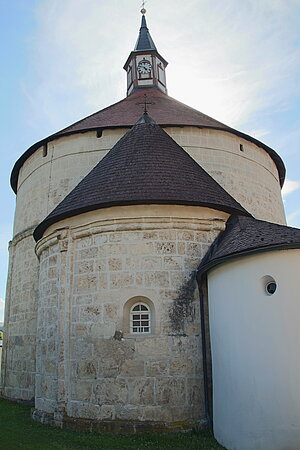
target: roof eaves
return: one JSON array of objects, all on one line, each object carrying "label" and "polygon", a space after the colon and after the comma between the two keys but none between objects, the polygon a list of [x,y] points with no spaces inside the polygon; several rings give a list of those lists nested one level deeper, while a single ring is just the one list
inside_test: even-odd
[{"label": "roof eaves", "polygon": [[194,206],[205,207],[225,212],[229,214],[238,214],[242,216],[251,216],[245,209],[244,212],[233,207],[204,202],[176,200],[168,200],[143,199],[139,200],[129,200],[110,202],[93,205],[86,207],[82,207],[61,213],[57,215],[53,216],[52,215],[55,209],[36,227],[33,233],[33,237],[37,242],[42,237],[45,230],[51,225],[65,219],[99,209],[109,208],[114,206],[145,205],[153,204],[178,205]]},{"label": "roof eaves", "polygon": [[296,249],[300,249],[300,242],[296,242],[294,243],[289,243],[273,244],[263,247],[258,247],[246,250],[239,252],[232,253],[225,256],[214,259],[205,264],[201,263],[197,271],[197,278],[200,279],[204,275],[211,269],[216,266],[222,263],[230,261],[237,258],[265,252],[270,251],[281,250]]}]

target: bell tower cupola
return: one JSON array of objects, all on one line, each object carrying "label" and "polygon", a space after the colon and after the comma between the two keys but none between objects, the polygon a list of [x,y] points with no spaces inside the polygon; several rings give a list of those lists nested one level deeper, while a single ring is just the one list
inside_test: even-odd
[{"label": "bell tower cupola", "polygon": [[138,38],[134,49],[130,54],[124,66],[127,73],[127,96],[139,88],[157,88],[166,93],[167,93],[165,69],[168,63],[158,52],[148,29],[145,16],[146,10],[142,7],[142,20]]}]

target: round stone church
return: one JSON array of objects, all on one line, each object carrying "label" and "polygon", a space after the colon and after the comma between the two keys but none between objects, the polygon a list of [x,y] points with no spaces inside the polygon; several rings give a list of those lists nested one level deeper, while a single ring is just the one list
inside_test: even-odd
[{"label": "round stone church", "polygon": [[167,62],[159,53],[152,40],[143,11],[137,44],[124,65],[127,76],[127,98],[94,114],[32,145],[16,162],[11,174],[11,185],[17,197],[13,238],[9,245],[10,257],[7,290],[0,391],[2,397],[34,404],[32,415],[35,420],[62,427],[104,432],[131,433],[142,431],[184,431],[211,425],[218,441],[228,449],[249,450],[298,450],[300,439],[299,349],[300,331],[298,324],[300,310],[297,280],[300,262],[300,230],[286,226],[281,190],[285,176],[284,163],[276,152],[261,142],[169,97],[167,93],[166,72]]}]

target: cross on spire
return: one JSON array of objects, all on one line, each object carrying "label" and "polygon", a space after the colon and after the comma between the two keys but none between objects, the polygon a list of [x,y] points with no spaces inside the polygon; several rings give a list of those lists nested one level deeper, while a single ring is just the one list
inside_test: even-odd
[{"label": "cross on spire", "polygon": [[147,106],[149,105],[153,105],[155,103],[151,102],[147,102],[147,94],[144,94],[144,101],[142,102],[137,103],[137,105],[144,105],[144,113],[147,114],[148,112]]}]

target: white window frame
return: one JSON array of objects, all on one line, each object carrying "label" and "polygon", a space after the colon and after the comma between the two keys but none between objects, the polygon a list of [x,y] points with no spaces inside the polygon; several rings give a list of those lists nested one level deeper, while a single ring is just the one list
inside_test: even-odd
[{"label": "white window frame", "polygon": [[[130,333],[133,334],[150,334],[151,332],[151,310],[148,304],[147,304],[143,302],[136,302],[130,309]],[[134,311],[134,309],[139,306],[139,310]],[[134,316],[139,316],[139,318],[134,320]],[[143,321],[144,322],[148,321],[148,325],[143,324]],[[147,316],[147,318],[142,318],[142,315]],[[142,307],[146,308],[146,310],[144,309],[143,311]],[[145,332],[145,329],[149,329],[147,330]],[[136,322],[135,324],[133,323]]]}]

